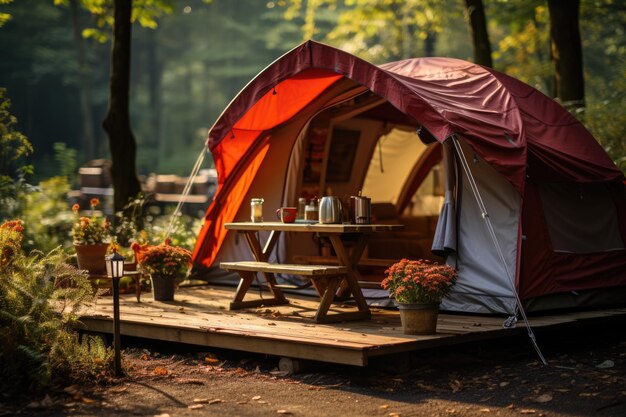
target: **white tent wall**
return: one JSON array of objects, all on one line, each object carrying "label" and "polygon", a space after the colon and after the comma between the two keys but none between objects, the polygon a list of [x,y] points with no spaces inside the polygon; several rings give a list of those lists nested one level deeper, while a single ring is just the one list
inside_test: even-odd
[{"label": "white tent wall", "polygon": [[[457,252],[449,256],[448,262],[458,268],[458,281],[440,307],[445,310],[465,312],[514,314],[516,302],[514,291],[487,227],[478,204],[469,184],[469,180],[463,170],[458,170],[461,174],[458,179],[460,194],[457,202],[458,224],[458,237]],[[513,280],[516,272],[520,209],[520,196],[511,184],[465,143],[460,141],[472,175],[476,182],[497,238]]]},{"label": "white tent wall", "polygon": [[407,130],[402,127],[394,127],[390,132],[380,137],[372,156],[363,185],[363,195],[371,197],[373,203],[391,203],[396,204],[406,180],[418,160],[423,153],[426,147],[419,138],[414,129]]}]

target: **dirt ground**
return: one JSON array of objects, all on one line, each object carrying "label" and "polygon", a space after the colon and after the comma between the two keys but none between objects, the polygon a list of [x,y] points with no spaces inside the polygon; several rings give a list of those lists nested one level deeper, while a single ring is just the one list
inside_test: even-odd
[{"label": "dirt ground", "polygon": [[0,415],[67,416],[363,416],[573,416],[626,416],[626,346],[625,319],[603,325],[537,332],[538,340],[550,366],[541,365],[527,337],[512,337],[506,340],[481,342],[379,359],[366,368],[361,368],[309,362],[299,374],[287,375],[278,368],[278,358],[231,351],[203,350],[189,345],[157,344],[143,340],[123,340],[127,376],[96,387],[62,387],[21,407],[0,405]]}]

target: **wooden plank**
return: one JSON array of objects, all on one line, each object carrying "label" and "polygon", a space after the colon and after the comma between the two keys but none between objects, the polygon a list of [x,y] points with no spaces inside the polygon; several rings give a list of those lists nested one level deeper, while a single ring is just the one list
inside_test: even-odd
[{"label": "wooden plank", "polygon": [[[295,263],[310,264],[320,264],[337,265],[338,261],[336,257],[319,256],[301,255],[294,255],[292,258]],[[371,258],[361,258],[358,262],[358,266],[367,266],[388,267],[399,260],[392,259]]]},{"label": "wooden plank", "polygon": [[[363,350],[348,350],[331,345],[319,346],[311,346],[296,344],[284,340],[267,339],[236,335],[210,333],[206,330],[198,329],[179,329],[157,324],[151,325],[132,323],[121,323],[121,334],[131,336],[166,341],[183,343],[242,351],[312,360],[358,366],[367,366],[367,357]],[[112,331],[110,321],[94,318],[86,318],[82,320],[91,331],[108,333]]]},{"label": "wooden plank", "polygon": [[[437,334],[422,336],[403,335],[398,312],[394,310],[372,309],[372,320],[333,324],[315,324],[313,319],[318,303],[316,299],[294,296],[289,305],[234,312],[226,310],[235,290],[231,287],[195,287],[178,289],[175,302],[155,302],[147,295],[142,303],[135,302],[133,294],[121,295],[121,334],[152,339],[187,343],[302,359],[307,359],[361,366],[366,365],[369,357],[392,354],[523,334],[527,331],[521,321],[514,329],[503,329],[503,317],[479,316],[440,313]],[[534,328],[546,328],[604,322],[609,319],[626,317],[626,308],[579,312],[549,316],[529,317]],[[112,298],[100,297],[95,304],[87,307],[82,319],[87,330],[111,333],[112,329]],[[336,313],[349,314],[352,306],[333,305],[329,310],[328,318]]]},{"label": "wooden plank", "polygon": [[273,230],[278,231],[325,233],[335,234],[348,233],[371,233],[383,231],[399,231],[404,229],[404,225],[398,224],[374,224],[366,225],[348,224],[294,223],[270,222],[239,222],[235,223],[225,223],[224,227],[229,230],[252,231],[260,231],[264,230],[269,231]]},{"label": "wooden plank", "polygon": [[266,262],[248,261],[238,261],[236,262],[220,262],[220,268],[229,271],[249,271],[258,272],[279,273],[308,276],[317,276],[340,275],[344,274],[348,271],[346,267],[327,265],[309,265],[287,264],[274,264]]}]

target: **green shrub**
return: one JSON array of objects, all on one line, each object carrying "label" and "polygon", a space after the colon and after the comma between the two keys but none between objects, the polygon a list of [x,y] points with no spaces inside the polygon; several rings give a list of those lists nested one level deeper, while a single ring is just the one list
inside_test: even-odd
[{"label": "green shrub", "polygon": [[68,258],[61,248],[57,248],[46,254],[36,251],[26,255],[21,248],[16,249],[15,242],[21,240],[21,223],[8,222],[0,226],[0,250],[4,255],[6,247],[11,249],[0,270],[0,365],[0,401],[18,401],[26,395],[34,395],[41,392],[53,384],[63,384],[93,382],[95,377],[111,370],[111,351],[93,339],[88,339],[79,343],[71,329],[78,317],[78,310],[83,303],[93,300],[93,290],[86,274],[66,262]]},{"label": "green shrub", "polygon": [[26,176],[32,174],[33,167],[25,163],[25,158],[31,154],[33,150],[32,145],[26,137],[14,128],[18,121],[9,111],[11,103],[6,94],[6,89],[0,87],[0,220],[14,217],[18,215],[22,205],[21,195],[27,189]]},{"label": "green shrub", "polygon": [[37,249],[47,253],[59,245],[65,248],[72,246],[72,238],[70,234],[74,217],[72,211],[68,208],[67,197],[70,187],[66,177],[60,176],[41,181],[38,188],[24,195],[24,206],[21,216],[25,223],[29,225],[26,231],[24,246],[26,250]]}]

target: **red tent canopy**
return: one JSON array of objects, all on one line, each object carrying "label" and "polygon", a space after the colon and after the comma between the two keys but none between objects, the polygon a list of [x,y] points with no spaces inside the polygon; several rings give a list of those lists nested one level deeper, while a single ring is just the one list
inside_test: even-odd
[{"label": "red tent canopy", "polygon": [[223,112],[209,132],[209,147],[213,155],[218,173],[218,191],[207,215],[194,252],[194,263],[209,267],[213,261],[225,236],[224,223],[233,220],[267,150],[272,129],[293,117],[332,85],[346,76],[385,99],[399,111],[418,121],[424,133],[441,142],[453,134],[461,136],[523,195],[526,176],[531,175],[539,180],[589,182],[623,180],[623,175],[587,130],[566,110],[534,88],[494,70],[461,60],[449,58],[417,58],[376,66],[348,53],[320,43],[308,41],[287,53],[265,69],[246,86]]}]

